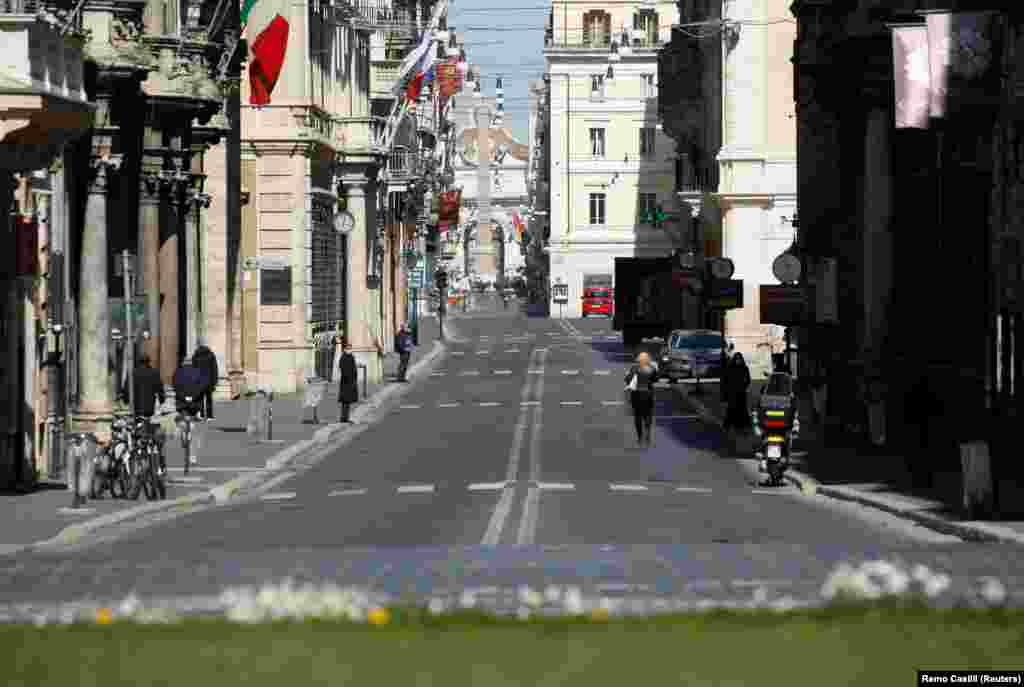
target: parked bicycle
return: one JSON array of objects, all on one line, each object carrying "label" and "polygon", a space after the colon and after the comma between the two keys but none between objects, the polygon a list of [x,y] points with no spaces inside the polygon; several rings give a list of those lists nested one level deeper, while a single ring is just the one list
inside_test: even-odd
[{"label": "parked bicycle", "polygon": [[157,427],[148,418],[140,417],[135,419],[135,435],[132,456],[132,473],[135,478],[132,497],[137,499],[140,492],[144,492],[148,500],[166,499],[166,481],[164,472],[161,465],[162,443]]},{"label": "parked bicycle", "polygon": [[94,457],[93,478],[90,490],[90,497],[94,499],[100,498],[108,490],[112,498],[125,498],[132,492],[133,480],[130,458],[134,439],[132,427],[127,417],[114,417],[112,425],[112,435],[110,443]]}]

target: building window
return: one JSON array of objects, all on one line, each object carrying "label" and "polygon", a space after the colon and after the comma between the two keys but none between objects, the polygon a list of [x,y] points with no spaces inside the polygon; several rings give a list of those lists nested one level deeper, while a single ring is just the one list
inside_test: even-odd
[{"label": "building window", "polygon": [[644,127],[640,129],[640,141],[639,145],[641,157],[649,158],[655,154],[655,133],[656,129],[653,127]]},{"label": "building window", "polygon": [[606,195],[603,193],[592,193],[590,196],[590,225],[604,225],[606,216],[605,211]]},{"label": "building window", "polygon": [[650,217],[657,208],[657,197],[656,193],[640,193],[638,197],[638,221],[641,225],[650,223]]},{"label": "building window", "polygon": [[591,155],[594,157],[601,158],[605,157],[605,129],[601,128],[590,128]]},{"label": "building window", "polygon": [[643,97],[648,99],[657,97],[657,93],[655,85],[654,74],[642,74],[643,86]]},{"label": "building window", "polygon": [[596,74],[591,76],[591,99],[599,99],[604,97],[605,78],[605,74]]},{"label": "building window", "polygon": [[601,47],[610,45],[611,25],[611,15],[603,10],[593,10],[584,14],[583,21],[583,45],[590,47]]},{"label": "building window", "polygon": [[634,39],[634,47],[655,47],[658,42],[658,16],[655,11],[648,9],[644,9],[633,15],[633,26],[634,30],[640,32],[641,36]]}]

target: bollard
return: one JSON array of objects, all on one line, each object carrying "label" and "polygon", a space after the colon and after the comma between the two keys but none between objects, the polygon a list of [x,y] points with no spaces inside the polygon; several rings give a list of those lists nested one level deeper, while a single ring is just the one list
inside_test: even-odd
[{"label": "bollard", "polygon": [[96,449],[98,442],[96,436],[90,433],[75,433],[69,436],[67,450],[72,453],[70,464],[73,470],[69,476],[69,486],[73,494],[72,509],[78,509],[83,507],[91,493],[92,481],[94,477]]},{"label": "bollard", "polygon": [[273,391],[270,391],[268,395],[267,406],[267,442],[273,442],[273,412],[272,408],[273,398]]},{"label": "bollard", "polygon": [[368,374],[367,370],[367,366],[364,364],[358,364],[357,368],[363,371],[363,399],[365,400],[367,397],[367,389],[368,391],[367,380]]}]

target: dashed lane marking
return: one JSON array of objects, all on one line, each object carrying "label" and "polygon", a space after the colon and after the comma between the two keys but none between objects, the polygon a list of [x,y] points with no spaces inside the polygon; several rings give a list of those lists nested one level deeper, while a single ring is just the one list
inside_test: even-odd
[{"label": "dashed lane marking", "polygon": [[605,406],[620,406],[624,404],[624,401],[602,401],[602,405]]},{"label": "dashed lane marking", "polygon": [[505,353],[516,353],[520,352],[520,348],[510,348],[505,350]]},{"label": "dashed lane marking", "polygon": [[643,491],[647,491],[649,487],[639,484],[613,484],[615,483],[609,485],[612,491],[628,491],[632,492]]},{"label": "dashed lane marking", "polygon": [[547,347],[540,347],[534,350],[541,352],[545,352],[549,350],[549,348]]},{"label": "dashed lane marking", "polygon": [[461,372],[459,376],[479,376],[480,372],[475,370],[471,370],[469,371],[465,371]]},{"label": "dashed lane marking", "polygon": [[448,373],[445,371],[439,371],[437,372],[433,372],[432,371],[431,376],[437,377],[442,376],[444,376]]},{"label": "dashed lane marking", "polygon": [[489,351],[487,350],[479,350],[475,353],[477,353],[477,355],[489,355]]},{"label": "dashed lane marking", "polygon": [[752,489],[750,493],[761,495],[791,495],[798,492],[782,488],[775,488],[773,489]]},{"label": "dashed lane marking", "polygon": [[607,376],[611,374],[611,370],[596,370],[595,369],[594,374],[600,376]]},{"label": "dashed lane marking", "polygon": [[347,496],[364,495],[368,493],[368,490],[364,488],[360,489],[351,489],[337,490],[329,492],[328,497]]},{"label": "dashed lane marking", "polygon": [[495,369],[494,374],[499,375],[510,375],[512,374],[512,370],[496,370]]},{"label": "dashed lane marking", "polygon": [[582,401],[562,401],[561,400],[560,405],[565,406],[581,406],[583,405]]},{"label": "dashed lane marking", "polygon": [[463,356],[465,355],[465,351],[453,351],[452,350],[451,355],[456,356]]},{"label": "dashed lane marking", "polygon": [[397,493],[401,494],[410,493],[433,493],[435,489],[434,484],[421,484],[417,485],[411,485],[399,486],[397,489]]},{"label": "dashed lane marking", "polygon": [[562,369],[561,374],[566,375],[577,375],[579,374],[579,370],[563,370]]},{"label": "dashed lane marking", "polygon": [[536,484],[540,490],[547,491],[570,491],[575,489],[575,485],[572,483],[550,483],[540,482]]},{"label": "dashed lane marking", "polygon": [[400,405],[400,409],[418,409],[422,407],[422,405],[420,404],[402,404],[404,405]]},{"label": "dashed lane marking", "polygon": [[501,491],[509,484],[506,482],[495,482],[493,483],[473,483],[467,486],[469,491]]},{"label": "dashed lane marking", "polygon": [[437,407],[446,408],[450,408],[457,407],[461,404],[457,403],[442,403],[437,405],[439,406]]},{"label": "dashed lane marking", "polygon": [[540,375],[544,374],[544,370],[528,370],[528,374],[531,374]]},{"label": "dashed lane marking", "polygon": [[675,491],[678,492],[701,493],[709,493],[712,491],[710,488],[702,487],[687,487],[676,487]]},{"label": "dashed lane marking", "polygon": [[[267,467],[214,467],[190,466],[189,471],[194,472],[263,472],[267,471]],[[167,470],[170,472],[184,472],[184,466],[168,466]]]},{"label": "dashed lane marking", "polygon": [[261,495],[260,499],[264,501],[273,501],[290,500],[295,498],[297,494],[294,492],[281,492],[277,493],[273,493]]},{"label": "dashed lane marking", "polygon": [[540,405],[540,401],[522,401],[520,406],[535,406]]},{"label": "dashed lane marking", "polygon": [[499,406],[502,404],[499,402],[480,402],[478,405],[481,407],[494,407]]}]

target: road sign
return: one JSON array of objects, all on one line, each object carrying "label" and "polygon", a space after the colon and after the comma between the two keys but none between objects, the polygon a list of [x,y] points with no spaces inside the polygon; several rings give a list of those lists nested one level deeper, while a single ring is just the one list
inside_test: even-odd
[{"label": "road sign", "polygon": [[552,293],[554,302],[562,304],[566,304],[568,301],[568,284],[557,283],[552,286]]},{"label": "road sign", "polygon": [[788,285],[760,285],[760,316],[761,322],[786,326],[795,325],[806,322],[808,307],[807,292],[803,287]]},{"label": "road sign", "polygon": [[743,308],[743,280],[729,280],[715,279],[711,281],[711,287],[708,293],[708,307],[715,310],[723,310],[739,308]]}]

